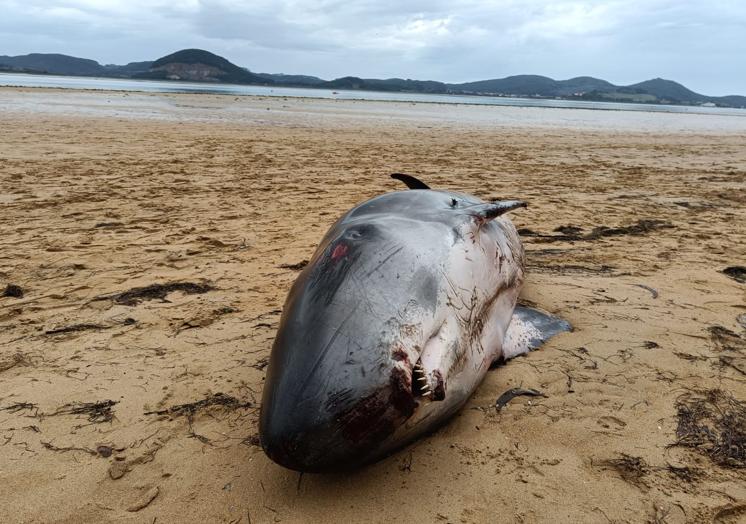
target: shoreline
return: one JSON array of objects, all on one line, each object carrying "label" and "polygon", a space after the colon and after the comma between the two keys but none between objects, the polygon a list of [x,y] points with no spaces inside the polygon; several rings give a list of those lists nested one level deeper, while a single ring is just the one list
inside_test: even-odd
[{"label": "shoreline", "polygon": [[[599,107],[577,107],[557,105],[539,105],[530,103],[520,104],[502,104],[474,102],[448,102],[433,100],[395,100],[354,98],[337,98],[325,96],[283,95],[228,92],[223,93],[212,91],[207,86],[205,91],[200,92],[200,83],[185,83],[195,88],[179,90],[176,86],[173,90],[162,91],[142,89],[91,88],[52,86],[29,86],[9,84],[0,87],[39,89],[57,89],[79,91],[163,94],[199,94],[249,97],[292,98],[316,100],[336,100],[378,102],[393,102],[423,104],[481,106],[494,107],[528,107],[558,109],[572,109],[598,111],[640,112],[729,116],[746,117],[746,108],[728,107],[718,107],[714,108],[683,104],[651,104],[639,102],[606,101],[596,100],[575,100],[559,98],[530,97],[466,94],[430,93],[383,91],[359,91],[340,89],[344,93],[367,93],[396,96],[400,93],[404,95],[449,97],[456,98],[487,98],[523,101],[547,101],[566,102],[572,104],[599,104]],[[290,86],[262,86],[238,84],[214,84],[206,83],[205,86],[215,85],[239,88],[255,88],[289,90],[334,91],[334,89]],[[165,80],[128,79],[108,77],[71,76],[53,75],[39,75],[43,77],[102,80],[167,84]],[[620,107],[603,107],[603,104],[622,106]],[[675,108],[682,108],[677,112]],[[179,82],[174,82],[177,87]]]},{"label": "shoreline", "polygon": [[660,133],[746,134],[746,117],[703,113],[683,113],[566,108],[510,106],[369,100],[358,100],[207,93],[163,93],[39,87],[0,87],[0,110],[6,113],[45,114],[92,117],[96,116],[206,122],[243,125],[264,122],[317,128],[320,120],[335,120],[341,126],[377,125],[386,120],[395,125],[410,125],[416,127],[426,123],[464,129],[568,129],[577,132],[594,131]]}]

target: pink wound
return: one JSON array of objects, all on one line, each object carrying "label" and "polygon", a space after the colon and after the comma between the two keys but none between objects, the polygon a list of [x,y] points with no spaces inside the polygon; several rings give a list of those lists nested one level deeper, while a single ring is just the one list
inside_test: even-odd
[{"label": "pink wound", "polygon": [[332,260],[336,261],[343,257],[347,254],[348,250],[348,246],[345,244],[338,244],[334,249],[331,254]]}]

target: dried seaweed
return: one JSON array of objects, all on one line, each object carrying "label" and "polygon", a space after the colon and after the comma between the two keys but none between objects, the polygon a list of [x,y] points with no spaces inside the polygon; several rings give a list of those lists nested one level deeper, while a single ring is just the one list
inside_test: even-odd
[{"label": "dried seaweed", "polygon": [[642,219],[632,225],[623,227],[611,228],[604,226],[600,226],[595,228],[587,235],[582,240],[593,240],[604,237],[628,235],[633,236],[640,236],[659,229],[674,227],[668,222],[658,220]]},{"label": "dried seaweed", "polygon": [[21,287],[17,285],[9,283],[6,287],[1,296],[3,297],[18,298],[23,298],[24,293]]},{"label": "dried seaweed", "polygon": [[674,227],[671,223],[665,221],[650,219],[642,219],[633,224],[628,226],[618,227],[596,226],[590,233],[583,234],[583,229],[579,227],[569,225],[555,228],[554,232],[560,234],[541,234],[529,229],[522,229],[517,232],[522,236],[528,236],[537,238],[536,242],[545,243],[563,241],[593,241],[605,237],[622,236],[626,235],[631,236],[639,236],[644,235],[656,230]]},{"label": "dried seaweed", "polygon": [[548,272],[562,274],[586,274],[607,275],[611,275],[615,268],[604,264],[598,267],[593,267],[569,264],[565,265],[540,264],[530,264],[530,269],[540,272]]},{"label": "dried seaweed", "polygon": [[304,268],[308,265],[309,261],[305,259],[297,263],[291,264],[281,264],[277,267],[284,269],[296,270],[300,270]]},{"label": "dried seaweed", "polygon": [[111,298],[115,303],[130,306],[134,306],[144,301],[153,300],[160,300],[165,301],[168,294],[176,291],[180,291],[186,294],[203,294],[214,289],[214,287],[208,283],[178,282],[163,284],[154,284],[147,286],[134,288],[124,292],[102,298]]},{"label": "dried seaweed", "polygon": [[194,402],[177,405],[166,409],[145,412],[146,415],[161,415],[186,416],[190,423],[192,422],[195,414],[200,410],[214,406],[221,406],[228,409],[236,409],[253,407],[252,402],[243,402],[232,396],[221,393],[217,393],[204,399]]},{"label": "dried seaweed", "polygon": [[101,330],[107,329],[107,326],[96,324],[82,323],[80,324],[75,324],[68,326],[53,329],[45,331],[45,335],[51,335],[64,334],[83,331],[92,330],[100,331]]},{"label": "dried seaweed", "polygon": [[58,452],[80,451],[96,456],[100,454],[98,452],[89,448],[81,447],[58,447],[48,442],[41,441],[42,446],[47,449]]},{"label": "dried seaweed", "polygon": [[680,396],[676,403],[678,424],[676,430],[677,441],[674,445],[696,449],[706,454],[718,465],[736,468],[746,468],[746,402],[738,400],[728,392],[719,389],[690,391]]},{"label": "dried seaweed", "polygon": [[101,423],[113,421],[114,416],[112,407],[119,402],[111,400],[102,400],[104,401],[75,403],[66,404],[50,415],[52,416],[61,415],[87,415],[89,423]]},{"label": "dried seaweed", "polygon": [[700,474],[698,471],[686,466],[676,466],[668,464],[666,469],[670,473],[679,479],[686,482],[693,482],[699,478]]},{"label": "dried seaweed", "polygon": [[746,370],[741,368],[736,362],[736,359],[730,356],[722,355],[718,357],[718,365],[721,367],[728,367],[736,371],[742,375],[746,376]]},{"label": "dried seaweed", "polygon": [[738,334],[722,326],[715,325],[708,328],[712,340],[718,349],[724,351],[737,351],[746,348],[746,340]]},{"label": "dried seaweed", "polygon": [[0,361],[0,372],[6,371],[15,367],[19,365],[30,365],[30,362],[25,354],[18,352],[10,356],[10,359],[5,361]]},{"label": "dried seaweed", "polygon": [[268,357],[262,357],[253,364],[249,366],[260,371],[264,370],[268,365],[269,361]]},{"label": "dried seaweed", "polygon": [[604,464],[613,468],[618,472],[622,479],[637,486],[644,486],[643,477],[650,472],[650,468],[647,464],[641,457],[637,457],[621,453],[619,458],[605,461]]},{"label": "dried seaweed", "polygon": [[204,399],[195,402],[182,404],[165,409],[145,412],[146,415],[160,415],[183,416],[187,418],[189,430],[188,436],[208,445],[212,445],[211,441],[206,437],[195,432],[193,427],[194,417],[197,412],[203,409],[215,406],[219,406],[225,409],[232,409],[249,408],[255,405],[251,402],[242,402],[232,396],[221,393],[217,393]]},{"label": "dried seaweed", "polygon": [[33,410],[34,414],[31,416],[36,416],[38,413],[38,407],[36,404],[28,402],[15,402],[4,408],[0,408],[0,410],[7,411],[14,414],[23,411],[29,410]]}]

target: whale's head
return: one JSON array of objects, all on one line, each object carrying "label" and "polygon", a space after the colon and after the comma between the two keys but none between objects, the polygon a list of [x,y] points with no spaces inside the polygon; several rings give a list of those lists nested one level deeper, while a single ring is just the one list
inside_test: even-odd
[{"label": "whale's head", "polygon": [[[275,462],[298,471],[325,472],[354,468],[378,458],[417,411],[444,400],[448,369],[438,364],[459,340],[458,327],[447,323],[448,296],[453,284],[447,273],[454,245],[466,242],[470,229],[491,218],[455,208],[452,193],[429,191],[410,191],[386,194],[358,206],[337,222],[325,236],[313,257],[293,285],[286,302],[270,358],[264,389],[260,420],[260,439],[265,452]],[[462,208],[484,204],[477,200],[464,200]]]}]

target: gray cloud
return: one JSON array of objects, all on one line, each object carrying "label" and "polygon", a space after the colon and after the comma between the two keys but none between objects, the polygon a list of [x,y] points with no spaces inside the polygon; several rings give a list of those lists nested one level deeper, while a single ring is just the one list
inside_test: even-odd
[{"label": "gray cloud", "polygon": [[658,76],[674,79],[707,94],[746,94],[746,70],[742,67],[746,48],[746,3],[732,1],[614,0],[520,0],[413,0],[406,2],[390,0],[189,0],[177,3],[163,0],[59,0],[0,0],[0,54],[22,54],[30,52],[60,52],[111,63],[153,59],[183,47],[203,47],[256,71],[315,74],[327,78],[348,75],[466,81],[524,73],[543,74],[557,78],[591,74],[618,83],[631,83]]}]

